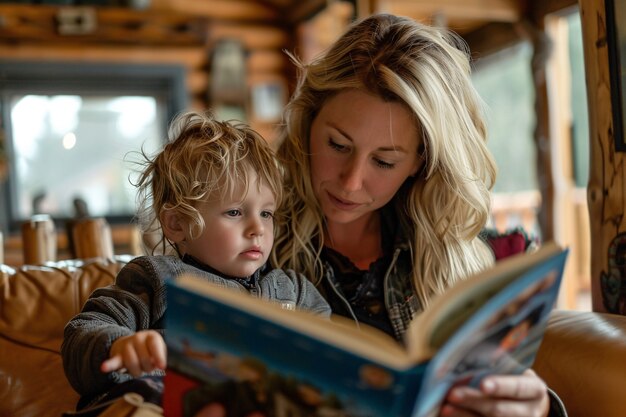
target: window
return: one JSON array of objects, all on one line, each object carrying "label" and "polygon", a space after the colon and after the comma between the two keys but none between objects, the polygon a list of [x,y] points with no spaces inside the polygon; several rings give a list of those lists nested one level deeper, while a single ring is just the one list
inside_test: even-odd
[{"label": "window", "polygon": [[183,69],[176,67],[154,67],[150,66],[17,63],[1,63],[2,73],[0,80],[0,102],[10,164],[9,180],[5,187],[5,226],[13,230],[33,214],[48,213],[57,221],[74,217],[76,210],[75,201],[87,207],[89,216],[106,217],[111,223],[128,222],[135,213],[135,191],[128,179],[135,167],[126,157],[129,152],[144,150],[152,155],[165,141],[167,124],[174,114],[186,107]]},{"label": "window", "polygon": [[488,132],[488,146],[496,161],[498,172],[494,188],[491,226],[501,231],[517,227],[521,227],[536,236],[542,236],[537,219],[537,211],[541,203],[537,180],[536,152],[533,135],[535,124],[534,99],[534,86],[531,71],[532,46],[526,42],[521,42],[513,46],[484,58],[477,62],[473,73],[473,82],[486,105],[485,109]]},{"label": "window", "polygon": [[477,64],[473,74],[473,83],[487,106],[486,113],[488,129],[488,145],[496,160],[499,171],[494,189],[495,193],[506,193],[533,190],[537,190],[535,147],[533,139],[533,131],[535,124],[534,101],[534,88],[530,66],[532,47],[526,41],[480,60]]}]

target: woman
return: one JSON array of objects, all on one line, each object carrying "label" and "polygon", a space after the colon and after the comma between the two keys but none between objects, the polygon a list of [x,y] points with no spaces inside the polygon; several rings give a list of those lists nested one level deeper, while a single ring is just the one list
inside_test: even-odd
[{"label": "woman", "polygon": [[[278,221],[280,229],[273,259],[275,266],[293,268],[314,278],[335,312],[375,326],[401,340],[409,321],[427,306],[430,299],[458,280],[492,265],[495,256],[481,235],[490,212],[490,193],[497,169],[485,143],[486,135],[480,100],[471,83],[469,58],[464,44],[451,33],[391,15],[375,15],[352,26],[325,54],[308,65],[299,64],[301,71],[298,87],[285,112],[285,127],[279,140],[279,153],[287,168],[287,189],[293,190]],[[565,415],[558,398],[549,396],[545,384],[530,370],[520,376],[494,376],[485,378],[479,390],[459,386],[450,392],[440,414],[446,416],[532,416]]]}]

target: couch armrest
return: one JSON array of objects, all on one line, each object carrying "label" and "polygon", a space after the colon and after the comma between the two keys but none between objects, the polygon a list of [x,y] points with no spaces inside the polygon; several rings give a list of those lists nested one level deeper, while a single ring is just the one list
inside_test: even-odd
[{"label": "couch armrest", "polygon": [[590,416],[619,417],[624,416],[624,386],[626,386],[626,316],[588,312],[555,310],[552,314],[533,368],[562,399],[570,417],[586,417]]}]

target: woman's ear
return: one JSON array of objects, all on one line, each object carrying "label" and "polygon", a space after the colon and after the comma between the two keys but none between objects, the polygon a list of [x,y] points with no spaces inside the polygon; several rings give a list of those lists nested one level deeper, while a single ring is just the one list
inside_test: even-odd
[{"label": "woman's ear", "polygon": [[177,211],[172,209],[165,209],[161,214],[161,224],[163,231],[164,235],[167,239],[173,243],[177,244],[186,240],[186,227],[185,223],[181,220],[179,215]]}]

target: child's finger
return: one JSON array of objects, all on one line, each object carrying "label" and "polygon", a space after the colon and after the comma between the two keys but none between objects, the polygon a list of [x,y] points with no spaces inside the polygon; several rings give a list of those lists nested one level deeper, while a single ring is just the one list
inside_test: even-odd
[{"label": "child's finger", "polygon": [[110,358],[104,361],[101,365],[100,370],[104,373],[112,372],[121,369],[123,366],[123,360],[121,355],[115,355]]},{"label": "child's finger", "polygon": [[152,362],[155,368],[161,369],[165,369],[166,365],[166,346],[162,336],[157,333],[153,333],[146,341],[146,345],[152,359]]},{"label": "child's finger", "polygon": [[129,374],[130,374],[134,377],[139,377],[145,372],[142,368],[143,364],[142,365],[140,353],[136,350],[136,346],[132,343],[128,343],[124,348],[122,352],[123,358],[123,362]]}]

